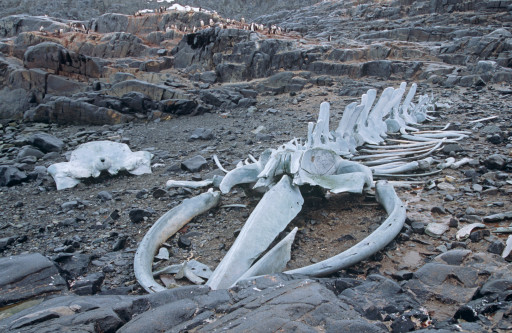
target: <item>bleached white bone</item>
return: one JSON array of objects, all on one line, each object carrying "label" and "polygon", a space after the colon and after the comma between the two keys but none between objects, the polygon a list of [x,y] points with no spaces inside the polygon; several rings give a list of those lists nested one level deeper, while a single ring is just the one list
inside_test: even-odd
[{"label": "bleached white bone", "polygon": [[207,283],[212,289],[218,289],[227,288],[235,282],[247,271],[262,252],[265,251],[272,242],[277,236],[300,211],[303,203],[303,199],[297,186],[292,185],[290,177],[284,175],[281,180],[266,193],[255,208],[242,228],[236,240],[220,263],[214,271]]},{"label": "bleached white bone", "polygon": [[404,224],[406,217],[406,211],[405,206],[398,197],[394,191],[393,186],[384,181],[378,181],[376,184],[377,201],[384,207],[388,215],[387,219],[371,234],[354,246],[343,252],[330,258],[312,265],[283,272],[287,274],[302,274],[312,276],[324,276],[338,271],[351,266],[369,257],[382,249],[392,241],[400,232]]},{"label": "bleached white bone", "polygon": [[298,229],[296,226],[291,232],[261,258],[234,283],[233,286],[239,281],[263,275],[282,272],[291,258],[291,247]]},{"label": "bleached white bone", "polygon": [[190,199],[185,199],[182,203],[161,216],[154,224],[146,234],[140,243],[134,257],[134,270],[136,279],[145,290],[150,293],[166,290],[166,288],[157,283],[153,278],[152,267],[154,256],[161,244],[178,231],[193,218],[209,210],[217,205],[220,199],[220,194],[211,190]]},{"label": "bleached white bone", "polygon": [[82,144],[72,152],[69,162],[64,162],[52,164],[48,168],[48,172],[54,179],[56,184],[57,190],[71,188],[80,183],[80,179],[92,177],[98,177],[104,171],[112,175],[116,174],[120,171],[127,171],[132,174],[139,175],[151,173],[151,169],[150,162],[153,155],[146,151],[132,152],[126,144],[109,141],[95,141]]},{"label": "bleached white bone", "polygon": [[211,179],[207,179],[209,180],[197,181],[188,181],[170,180],[166,182],[166,187],[169,188],[180,187],[193,188],[193,189],[205,187],[209,186],[213,184],[213,180]]}]

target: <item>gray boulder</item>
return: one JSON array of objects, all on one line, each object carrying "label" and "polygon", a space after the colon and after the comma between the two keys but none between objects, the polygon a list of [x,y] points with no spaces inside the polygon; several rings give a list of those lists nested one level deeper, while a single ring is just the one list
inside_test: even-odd
[{"label": "gray boulder", "polygon": [[8,87],[4,87],[4,88],[0,90],[0,119],[15,119],[22,118],[24,113],[30,106],[30,102],[32,99],[32,94],[24,89],[9,89]]},{"label": "gray boulder", "polygon": [[67,284],[59,274],[58,270],[54,263],[47,258],[38,253],[33,254],[19,255],[0,258],[0,270],[3,274],[0,274],[0,307],[32,298],[55,293],[59,293],[67,290]]},{"label": "gray boulder", "polygon": [[184,115],[191,114],[195,112],[198,105],[196,101],[185,99],[169,99],[160,101],[160,110],[164,112],[179,115]]},{"label": "gray boulder", "polygon": [[100,125],[109,124],[117,124],[131,121],[133,117],[122,113],[111,108],[101,107],[91,104],[87,101],[82,99],[74,99],[67,97],[58,97],[55,100],[45,104],[41,104],[34,108],[26,111],[23,118],[27,121],[64,124]]},{"label": "gray boulder", "polygon": [[36,133],[32,135],[28,138],[28,142],[32,145],[40,149],[43,153],[54,152],[60,152],[64,146],[64,142],[60,139],[52,135],[45,133]]},{"label": "gray boulder", "polygon": [[127,80],[115,84],[111,87],[108,93],[113,96],[121,97],[127,93],[132,92],[139,92],[146,95],[151,99],[155,101],[159,101],[167,99],[188,99],[188,94],[174,89],[169,88],[163,85],[158,85],[143,81],[139,80]]},{"label": "gray boulder", "polygon": [[76,74],[83,75],[87,77],[97,78],[101,76],[103,64],[100,60],[96,59],[68,50],[61,45],[53,42],[43,42],[28,48],[24,55],[24,66],[27,68],[41,68],[49,70],[55,73],[63,72],[71,74]]},{"label": "gray boulder", "polygon": [[0,165],[0,186],[11,186],[22,183],[23,182],[27,180],[28,178],[26,174],[15,167],[10,165]]},{"label": "gray boulder", "polygon": [[181,168],[188,171],[193,172],[197,172],[207,165],[207,162],[205,158],[199,155],[197,155],[193,157],[186,160],[181,163]]}]

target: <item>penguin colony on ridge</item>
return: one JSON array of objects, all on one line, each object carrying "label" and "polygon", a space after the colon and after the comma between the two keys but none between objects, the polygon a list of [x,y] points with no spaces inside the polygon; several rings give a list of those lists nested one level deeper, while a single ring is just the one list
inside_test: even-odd
[{"label": "penguin colony on ridge", "polygon": [[[247,25],[244,17],[242,17],[239,22],[233,19],[226,19],[225,23],[220,22],[216,22],[211,18],[210,18],[207,26],[201,18],[200,23],[200,27],[193,26],[191,31],[194,33],[202,29],[205,29],[213,27],[219,27],[224,29],[233,28],[240,28],[244,30],[257,31],[265,31],[269,34],[280,34],[284,31],[285,32],[289,32],[288,28],[283,30],[281,27],[274,25],[268,25],[267,29],[263,24],[258,24],[253,22]],[[160,7],[155,10],[146,9],[135,12],[134,16],[138,17],[144,14],[157,13],[163,13],[169,10],[164,7]],[[188,31],[188,27],[184,25],[178,26],[174,24],[164,28],[166,32],[173,30],[184,32],[186,33]],[[199,7],[199,12],[203,11],[202,7]]]}]

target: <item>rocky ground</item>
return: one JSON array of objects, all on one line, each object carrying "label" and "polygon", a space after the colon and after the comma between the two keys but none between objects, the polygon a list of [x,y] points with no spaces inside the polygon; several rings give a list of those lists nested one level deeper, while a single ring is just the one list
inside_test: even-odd
[{"label": "rocky ground", "polygon": [[[219,330],[250,331],[264,330],[402,332],[419,329],[446,331],[504,331],[512,328],[510,264],[501,257],[508,235],[493,232],[509,225],[511,214],[490,218],[494,214],[510,212],[512,187],[511,60],[510,1],[373,1],[343,2],[325,1],[297,10],[293,1],[287,10],[254,18],[256,23],[280,25],[279,33],[243,31],[243,24],[209,12],[167,12],[135,16],[108,14],[83,22],[86,31],[73,31],[66,18],[7,16],[0,19],[1,126],[0,181],[0,268],[0,298],[0,329],[6,331],[51,331],[75,329],[86,332]],[[183,286],[157,295],[144,295],[133,274],[133,254],[146,231],[164,212],[203,190],[167,189],[166,180],[202,180],[220,173],[211,156],[216,153],[227,170],[251,154],[258,157],[263,150],[306,135],[308,121],[315,121],[321,101],[330,101],[332,123],[338,122],[345,107],[371,88],[397,87],[402,80],[418,82],[419,93],[434,94],[437,103],[436,120],[423,128],[446,125],[472,133],[467,139],[444,147],[434,155],[435,160],[471,158],[470,164],[431,176],[406,178],[410,183],[395,190],[407,206],[408,221],[401,233],[387,248],[362,263],[322,279],[280,275],[245,282],[230,290],[212,291],[171,275],[161,277],[163,282]],[[302,211],[289,226],[299,228],[288,269],[323,260],[350,247],[377,228],[385,215],[371,192],[361,196],[308,194]],[[195,219],[166,242],[170,259],[158,260],[155,268],[194,259],[213,268],[219,263],[259,199],[258,194],[237,187],[222,198],[222,204],[242,204],[246,207],[217,208]],[[83,142],[107,140],[127,143],[133,151],[145,150],[153,153],[152,173],[135,177],[129,173],[86,180],[74,188],[58,191],[45,169],[53,163],[66,161],[66,155]],[[455,238],[458,229],[476,221],[487,224],[462,241]],[[433,222],[448,226],[437,238],[428,231]],[[211,22],[218,27],[200,29],[200,22]],[[198,165],[188,165],[189,158],[203,157]]]}]

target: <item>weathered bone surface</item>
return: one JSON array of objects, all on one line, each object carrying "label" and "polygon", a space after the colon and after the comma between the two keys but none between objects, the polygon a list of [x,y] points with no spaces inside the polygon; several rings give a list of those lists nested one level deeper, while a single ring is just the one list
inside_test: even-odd
[{"label": "weathered bone surface", "polygon": [[458,241],[463,240],[469,237],[472,231],[477,228],[485,228],[486,226],[485,224],[481,223],[471,223],[473,224],[466,225],[459,230],[458,231],[456,235],[457,242]]},{"label": "weathered bone surface", "polygon": [[505,258],[509,258],[510,254],[512,251],[512,235],[509,235],[506,242],[506,247],[504,249],[502,253],[502,257]]},{"label": "weathered bone surface", "polygon": [[147,291],[151,293],[166,290],[166,288],[157,283],[153,278],[152,267],[154,256],[161,244],[179,230],[194,217],[203,213],[209,210],[217,205],[220,199],[220,192],[209,191],[198,196],[183,201],[183,203],[170,210],[157,220],[144,237],[137,250],[134,259],[134,269],[136,278],[140,285]]},{"label": "weathered bone surface", "polygon": [[56,184],[57,190],[71,188],[80,183],[80,179],[92,177],[98,177],[102,171],[106,171],[113,176],[120,171],[127,171],[135,175],[140,175],[152,172],[150,162],[153,155],[146,151],[132,152],[126,144],[108,141],[95,141],[82,144],[75,150],[71,154],[69,162],[65,162],[53,164],[48,168],[48,172],[54,179]]},{"label": "weathered bone surface", "polygon": [[212,289],[228,288],[242,276],[251,266],[261,253],[265,251],[272,242],[277,236],[300,211],[303,203],[303,199],[298,188],[292,184],[291,179],[287,176],[283,176],[280,182],[271,188],[263,197],[249,217],[236,240],[221,262],[214,271],[207,283]]},{"label": "weathered bone surface", "polygon": [[387,219],[370,235],[349,249],[337,255],[325,260],[312,265],[284,272],[288,274],[303,274],[313,276],[322,276],[330,274],[355,264],[367,258],[382,249],[395,238],[403,227],[406,217],[406,211],[405,206],[398,197],[395,192],[393,186],[384,181],[378,181],[376,184],[377,201],[382,204],[388,215]]},{"label": "weathered bone surface", "polygon": [[257,276],[282,272],[291,258],[291,247],[295,238],[296,233],[298,229],[296,226],[292,231],[275,246],[260,259],[235,282],[234,285],[239,281]]}]

